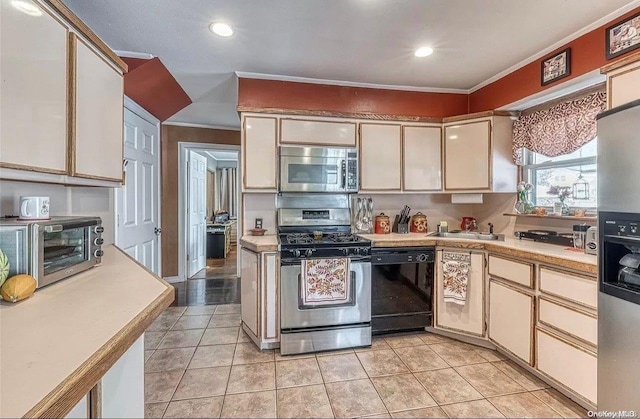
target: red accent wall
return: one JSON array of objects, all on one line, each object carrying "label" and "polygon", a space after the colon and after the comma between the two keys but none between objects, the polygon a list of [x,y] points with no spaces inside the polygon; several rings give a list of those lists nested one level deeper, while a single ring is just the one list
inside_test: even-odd
[{"label": "red accent wall", "polygon": [[357,113],[369,113],[402,116],[440,117],[456,115],[467,113],[467,94],[461,94],[420,92],[342,86],[255,79],[240,78],[238,90],[238,106],[250,107]]},{"label": "red accent wall", "polygon": [[124,90],[125,94],[161,121],[164,121],[185,107],[192,103],[190,98],[178,83],[158,57],[148,60],[122,58],[129,66],[129,72],[124,75]]},{"label": "red accent wall", "polygon": [[540,59],[530,63],[494,82],[470,94],[469,99],[469,113],[496,109],[544,90],[604,66],[607,62],[605,55],[605,29],[615,22],[619,22],[636,13],[640,12],[640,6],[617,19],[587,33],[549,54],[549,56],[571,46],[571,75],[545,86],[541,86],[540,79]]}]

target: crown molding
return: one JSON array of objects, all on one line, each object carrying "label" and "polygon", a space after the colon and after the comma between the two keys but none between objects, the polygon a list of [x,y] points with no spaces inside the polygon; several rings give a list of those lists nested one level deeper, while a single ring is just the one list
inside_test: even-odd
[{"label": "crown molding", "polygon": [[583,35],[608,23],[614,20],[637,7],[640,6],[640,0],[634,0],[626,5],[588,25],[559,41],[542,50],[530,57],[508,68],[488,79],[469,89],[467,93],[472,93],[498,80],[530,63],[542,58],[548,54],[569,43]]},{"label": "crown molding", "polygon": [[342,86],[349,87],[359,87],[364,88],[379,89],[436,93],[468,94],[470,92],[466,89],[443,88],[397,85],[392,85],[368,83],[326,79],[322,79],[302,77],[271,74],[247,72],[240,72],[236,71],[237,78],[241,78],[267,80],[283,81],[314,84]]},{"label": "crown molding", "polygon": [[233,131],[240,131],[240,127],[232,126],[225,126],[213,125],[203,124],[191,123],[179,122],[167,121],[162,123],[162,125],[178,126],[183,127],[201,128],[210,129],[226,130]]},{"label": "crown molding", "polygon": [[155,58],[153,54],[147,53],[129,51],[115,50],[114,51],[119,57],[124,58],[148,59],[152,59]]}]

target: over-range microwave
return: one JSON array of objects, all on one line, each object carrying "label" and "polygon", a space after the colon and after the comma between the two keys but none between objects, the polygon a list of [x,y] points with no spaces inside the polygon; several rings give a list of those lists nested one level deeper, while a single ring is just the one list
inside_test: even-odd
[{"label": "over-range microwave", "polygon": [[21,221],[4,219],[0,221],[0,248],[8,257],[10,264],[10,275],[26,273],[36,278],[38,288],[48,285],[88,269],[101,262],[101,258],[103,254],[101,247],[104,241],[102,237],[103,229],[101,218],[97,217],[53,217],[49,221]]},{"label": "over-range microwave", "polygon": [[279,192],[319,192],[344,193],[357,192],[359,183],[358,150],[353,148],[310,147],[288,146],[281,146],[279,151],[280,157],[280,173]]}]

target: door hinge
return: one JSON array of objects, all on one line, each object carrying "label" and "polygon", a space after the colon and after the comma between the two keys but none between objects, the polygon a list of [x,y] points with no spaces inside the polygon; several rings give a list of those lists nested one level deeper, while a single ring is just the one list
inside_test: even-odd
[{"label": "door hinge", "polygon": [[186,256],[187,261],[191,260],[190,259],[190,255],[188,253]]},{"label": "door hinge", "polygon": [[120,215],[118,214],[116,218],[117,218],[117,227],[121,226],[120,225]]}]

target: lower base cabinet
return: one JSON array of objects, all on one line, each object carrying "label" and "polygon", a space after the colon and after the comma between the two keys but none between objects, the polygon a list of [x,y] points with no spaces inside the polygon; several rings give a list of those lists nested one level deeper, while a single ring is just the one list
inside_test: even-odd
[{"label": "lower base cabinet", "polygon": [[90,417],[89,412],[89,396],[87,395],[80,400],[65,417],[65,419],[86,419]]},{"label": "lower base cabinet", "polygon": [[597,358],[596,354],[569,341],[551,332],[538,328],[536,334],[537,369],[541,372],[572,390],[594,404],[597,404]]},{"label": "lower base cabinet", "polygon": [[244,330],[254,335],[252,337],[262,349],[275,347],[280,340],[279,302],[279,257],[277,252],[266,252],[256,253],[243,248],[240,253],[241,261],[241,313]]},{"label": "lower base cabinet", "polygon": [[513,287],[490,279],[489,290],[489,326],[488,335],[490,340],[513,354],[530,365],[533,365],[532,345],[534,321],[534,296]]},{"label": "lower base cabinet", "polygon": [[[484,277],[485,257],[484,253],[475,253],[444,250],[438,250],[436,256],[436,283],[435,288],[436,302],[435,327],[480,337],[484,336],[485,328],[484,305]],[[466,300],[464,305],[444,302],[443,293],[444,281],[443,262],[447,255],[456,260],[457,256],[470,257],[470,264],[466,292]]]},{"label": "lower base cabinet", "polygon": [[144,418],[144,403],[145,399],[144,388],[144,333],[121,357],[102,378],[100,388],[100,397],[101,415],[97,417],[108,418]]}]

